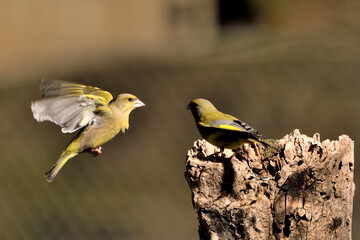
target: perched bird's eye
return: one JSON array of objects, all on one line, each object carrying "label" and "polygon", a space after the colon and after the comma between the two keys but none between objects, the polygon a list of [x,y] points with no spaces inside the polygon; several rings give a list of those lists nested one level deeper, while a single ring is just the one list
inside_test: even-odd
[{"label": "perched bird's eye", "polygon": [[132,98],[128,98],[128,101],[131,102],[135,99]]}]

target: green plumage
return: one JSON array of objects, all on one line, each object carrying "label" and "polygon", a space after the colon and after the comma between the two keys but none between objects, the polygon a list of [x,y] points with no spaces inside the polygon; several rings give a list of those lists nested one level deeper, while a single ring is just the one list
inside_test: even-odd
[{"label": "green plumage", "polygon": [[218,111],[210,101],[203,99],[194,99],[188,104],[188,108],[192,111],[197,127],[201,136],[210,143],[222,149],[226,148],[231,149],[236,149],[240,147],[241,144],[254,142],[262,144],[268,147],[268,144],[260,140],[261,134],[253,128],[247,124],[232,116]]},{"label": "green plumage", "polygon": [[57,80],[43,80],[40,86],[41,95],[43,99],[33,102],[31,106],[35,120],[41,121],[51,121],[61,126],[63,132],[73,132],[80,129],[78,133],[64,150],[57,162],[46,174],[47,181],[51,182],[59,171],[67,161],[78,154],[86,151],[90,151],[99,147],[117,135],[120,131],[124,132],[129,126],[129,115],[132,110],[145,105],[135,96],[127,93],[121,94],[114,100],[110,93],[99,88]]}]

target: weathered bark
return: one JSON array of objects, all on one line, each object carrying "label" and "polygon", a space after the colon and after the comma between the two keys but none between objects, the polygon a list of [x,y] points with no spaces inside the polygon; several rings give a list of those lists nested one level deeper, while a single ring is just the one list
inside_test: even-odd
[{"label": "weathered bark", "polygon": [[239,154],[232,158],[233,153],[230,149],[225,151],[223,156],[214,156],[213,153],[218,152],[217,148],[203,140],[196,141],[187,156],[185,176],[192,192],[192,202],[199,219],[199,233],[200,239],[334,239],[351,239],[352,210],[355,187],[353,180],[354,166],[354,142],[347,136],[342,134],[337,141],[326,140],[321,143],[319,134],[315,134],[313,138],[307,137],[296,130],[277,142],[278,150],[271,150],[267,149],[260,151],[253,146],[243,145]]}]

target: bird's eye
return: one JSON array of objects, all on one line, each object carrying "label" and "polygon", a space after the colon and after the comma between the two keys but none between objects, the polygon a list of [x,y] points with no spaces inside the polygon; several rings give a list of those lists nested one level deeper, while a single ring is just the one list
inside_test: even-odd
[{"label": "bird's eye", "polygon": [[128,98],[128,101],[131,102],[135,99],[132,98]]}]

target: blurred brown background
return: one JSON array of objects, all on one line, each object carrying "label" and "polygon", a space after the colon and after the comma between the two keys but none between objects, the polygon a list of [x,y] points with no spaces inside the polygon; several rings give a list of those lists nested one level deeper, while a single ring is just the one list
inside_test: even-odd
[{"label": "blurred brown background", "polygon": [[[198,239],[196,216],[192,207],[190,193],[183,175],[185,157],[194,140],[199,138],[192,116],[185,108],[190,99],[201,97],[209,99],[221,110],[239,117],[270,138],[280,138],[298,127],[302,133],[309,135],[320,132],[322,139],[337,139],[340,134],[347,134],[357,143],[360,139],[359,119],[360,115],[360,3],[355,0],[284,1],[228,0],[209,1],[203,0],[147,0],[117,1],[113,0],[17,1],[0,0],[0,96],[1,118],[0,133],[2,137],[0,148],[0,239]],[[59,127],[51,123],[37,123],[32,117],[30,102],[39,98],[38,85],[42,77],[56,78],[100,87],[113,93],[132,92],[148,105],[131,113],[129,131],[120,135],[104,146],[103,154],[95,159],[84,153],[70,161],[50,185],[42,176],[55,162],[72,135],[62,134]],[[355,197],[353,225],[353,239],[360,239],[360,211],[358,207],[360,199],[357,193]],[[356,185],[360,181],[356,163]],[[356,148],[355,157],[359,154]]]}]

